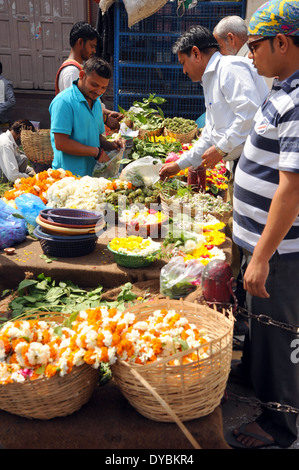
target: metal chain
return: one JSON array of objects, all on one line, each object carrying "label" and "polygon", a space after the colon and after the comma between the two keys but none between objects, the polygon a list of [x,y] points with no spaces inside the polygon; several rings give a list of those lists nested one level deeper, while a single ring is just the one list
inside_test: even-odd
[{"label": "metal chain", "polygon": [[[269,402],[265,403],[261,401],[257,398],[251,397],[245,397],[239,396],[229,391],[228,395],[233,397],[237,401],[248,404],[253,407],[263,407],[275,411],[289,413],[289,412],[299,414],[299,409],[296,408],[290,405],[273,402]],[[235,314],[240,314],[245,317],[254,319],[263,324],[267,325],[271,325],[293,333],[299,335],[299,326],[295,325],[291,325],[286,323],[275,320],[268,316],[264,314],[257,315],[253,314],[247,310],[242,307],[237,307]]]},{"label": "metal chain", "polygon": [[[230,307],[234,307],[234,315],[240,314],[245,317],[254,319],[263,324],[278,327],[282,329],[293,333],[299,335],[299,326],[289,324],[275,320],[268,316],[264,314],[256,315],[241,307],[235,305],[229,304]],[[243,397],[236,394],[232,392],[227,392],[228,397],[232,397],[237,401],[250,405],[254,407],[263,407],[275,411],[288,413],[289,412],[299,414],[299,409],[294,407],[290,405],[273,402],[269,402],[265,403],[254,397]],[[216,301],[215,304],[219,304]],[[225,304],[220,304],[223,306]]]},{"label": "metal chain", "polygon": [[270,402],[264,403],[259,400],[259,399],[251,397],[244,397],[228,391],[227,393],[228,397],[233,397],[236,401],[244,403],[250,405],[254,407],[262,407],[270,409],[273,411],[286,412],[284,413],[290,412],[294,413],[299,414],[299,409],[296,408],[290,405],[282,404],[275,402]]},{"label": "metal chain", "polygon": [[293,325],[282,322],[275,320],[268,316],[264,314],[257,315],[253,314],[245,309],[240,307],[238,307],[235,313],[239,313],[243,316],[257,320],[257,321],[266,325],[270,325],[278,327],[293,333],[299,335],[299,326],[297,325]]}]

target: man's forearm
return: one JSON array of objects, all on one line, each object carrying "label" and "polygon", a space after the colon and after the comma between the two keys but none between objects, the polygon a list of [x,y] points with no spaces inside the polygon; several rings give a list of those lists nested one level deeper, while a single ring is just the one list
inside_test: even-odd
[{"label": "man's forearm", "polygon": [[98,147],[90,146],[82,144],[70,138],[68,135],[55,133],[55,143],[56,149],[68,154],[72,155],[81,156],[87,156],[96,157],[98,154]]}]

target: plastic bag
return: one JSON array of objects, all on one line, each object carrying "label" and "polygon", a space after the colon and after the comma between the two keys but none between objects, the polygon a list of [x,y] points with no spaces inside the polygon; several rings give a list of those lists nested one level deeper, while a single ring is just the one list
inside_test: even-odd
[{"label": "plastic bag", "polygon": [[13,246],[15,244],[23,242],[26,238],[27,231],[25,219],[21,218],[22,216],[17,210],[10,206],[0,199],[0,250]]},{"label": "plastic bag", "polygon": [[184,297],[196,289],[197,286],[201,284],[201,276],[204,268],[203,264],[196,260],[192,260],[187,263],[185,263],[182,256],[176,256],[166,265],[162,267],[160,274],[160,292],[161,294],[170,298],[177,299]]},{"label": "plastic bag", "polygon": [[93,177],[102,177],[107,179],[110,178],[118,178],[119,172],[119,164],[120,160],[122,160],[125,148],[123,148],[119,150],[114,150],[110,152],[107,154],[110,159],[110,161],[105,163],[97,162],[96,163],[93,172]]},{"label": "plastic bag", "polygon": [[25,219],[27,223],[31,224],[32,226],[36,227],[37,225],[36,219],[40,212],[42,210],[46,208],[46,206],[42,200],[37,196],[30,193],[26,193],[19,196],[15,199],[15,203],[18,209]]},{"label": "plastic bag", "polygon": [[149,187],[155,184],[159,179],[159,171],[162,167],[162,163],[160,159],[151,157],[152,156],[147,156],[134,161],[127,165],[122,171],[120,175],[120,180],[125,180],[131,182],[133,186],[138,187],[145,186]]}]

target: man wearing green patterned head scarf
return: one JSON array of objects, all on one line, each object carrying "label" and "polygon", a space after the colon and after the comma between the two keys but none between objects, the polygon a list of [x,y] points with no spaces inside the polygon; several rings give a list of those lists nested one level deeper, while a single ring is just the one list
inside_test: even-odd
[{"label": "man wearing green patterned head scarf", "polygon": [[233,447],[253,448],[269,446],[289,447],[297,440],[296,412],[266,406],[271,402],[290,406],[295,410],[299,410],[299,344],[296,326],[299,322],[299,285],[298,281],[299,261],[299,121],[299,0],[271,0],[260,7],[250,19],[248,45],[250,51],[249,55],[259,74],[268,77],[275,77],[271,92],[256,114],[235,174],[233,207],[234,211],[233,234],[234,242],[239,245],[246,257],[246,268],[243,278],[244,287],[247,292],[247,308],[255,316],[265,315],[276,322],[276,326],[266,325],[252,318],[250,326],[250,375],[256,397],[264,404],[261,414],[252,422],[241,425],[226,438]]}]

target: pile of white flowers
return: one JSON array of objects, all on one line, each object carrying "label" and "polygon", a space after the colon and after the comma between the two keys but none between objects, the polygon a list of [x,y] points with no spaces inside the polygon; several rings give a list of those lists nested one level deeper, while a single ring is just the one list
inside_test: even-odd
[{"label": "pile of white flowers", "polygon": [[46,196],[48,201],[47,206],[53,208],[75,208],[89,210],[96,210],[97,206],[105,201],[105,193],[108,189],[110,181],[104,178],[93,178],[89,176],[85,176],[79,179],[76,179],[72,177],[63,178],[62,180],[55,183],[48,189]]}]

